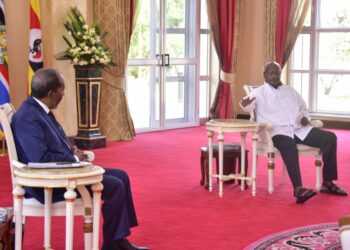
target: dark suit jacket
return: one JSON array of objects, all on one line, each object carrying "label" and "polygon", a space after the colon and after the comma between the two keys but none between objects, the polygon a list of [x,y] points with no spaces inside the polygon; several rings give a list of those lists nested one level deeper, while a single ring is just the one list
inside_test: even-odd
[{"label": "dark suit jacket", "polygon": [[[44,110],[32,97],[28,97],[23,103],[16,113],[14,114],[11,125],[14,136],[18,157],[20,161],[26,164],[29,162],[75,162],[76,160],[71,148],[68,147],[66,138],[64,134],[48,114]],[[40,202],[44,203],[43,193],[42,189],[34,188],[26,188],[27,197],[32,197],[37,198]],[[62,199],[59,194],[54,192],[53,197],[53,202]],[[58,189],[53,191],[59,191]]]},{"label": "dark suit jacket", "polygon": [[11,125],[14,136],[18,156],[20,161],[24,163],[33,162],[63,162],[61,161],[75,162],[76,160],[71,149],[68,147],[64,136],[58,127],[52,119],[32,97],[28,97],[26,101],[21,106],[18,111],[14,114]]}]

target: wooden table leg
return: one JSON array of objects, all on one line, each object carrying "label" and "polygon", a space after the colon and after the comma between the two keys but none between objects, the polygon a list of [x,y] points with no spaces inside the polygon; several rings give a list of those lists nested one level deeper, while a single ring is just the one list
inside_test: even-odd
[{"label": "wooden table leg", "polygon": [[44,211],[45,215],[44,216],[44,249],[51,249],[51,245],[50,241],[51,237],[51,219],[52,199],[52,189],[50,188],[45,188],[44,191],[45,198]]},{"label": "wooden table leg", "polygon": [[66,250],[72,250],[73,248],[73,237],[74,229],[73,231],[74,221],[74,206],[75,200],[77,195],[73,188],[68,187],[66,193],[65,191],[64,197],[66,201]]},{"label": "wooden table leg", "polygon": [[223,197],[223,150],[224,138],[223,133],[219,133],[218,138],[218,144],[219,162],[219,196],[222,197]]},{"label": "wooden table leg", "polygon": [[208,180],[209,186],[208,188],[210,192],[211,192],[213,188],[212,181],[212,170],[213,152],[213,134],[215,134],[211,131],[208,131],[208,163],[209,161],[208,168]]},{"label": "wooden table leg", "polygon": [[252,177],[252,195],[255,196],[256,194],[256,177],[257,159],[257,147],[258,135],[256,134],[255,133],[252,137]]},{"label": "wooden table leg", "polygon": [[[241,163],[240,167],[241,175],[244,176],[245,176],[245,161],[246,153],[245,155],[246,147],[246,132],[241,132]],[[243,191],[245,188],[245,183],[243,180],[241,183],[241,190]]]},{"label": "wooden table leg", "polygon": [[93,197],[93,245],[92,249],[94,250],[98,250],[99,238],[100,215],[101,193],[102,195],[103,186],[101,183],[97,183],[97,184],[92,185]]}]

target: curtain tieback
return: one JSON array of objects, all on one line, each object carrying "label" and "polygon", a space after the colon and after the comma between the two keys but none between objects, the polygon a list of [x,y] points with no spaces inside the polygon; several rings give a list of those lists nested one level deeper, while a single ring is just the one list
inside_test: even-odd
[{"label": "curtain tieback", "polygon": [[231,73],[225,72],[222,70],[220,72],[220,79],[225,82],[232,84],[236,83],[235,82],[235,73]]},{"label": "curtain tieback", "polygon": [[103,82],[109,86],[115,89],[117,89],[121,91],[125,91],[124,90],[121,86],[125,79],[125,76],[117,76],[105,70],[103,70]]}]

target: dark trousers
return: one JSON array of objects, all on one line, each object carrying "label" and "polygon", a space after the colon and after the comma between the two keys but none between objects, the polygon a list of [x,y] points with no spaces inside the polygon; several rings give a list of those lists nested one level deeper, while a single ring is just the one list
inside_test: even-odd
[{"label": "dark trousers", "polygon": [[[102,198],[103,202],[102,206],[103,224],[103,245],[102,249],[109,249],[113,241],[122,239],[130,235],[130,228],[138,225],[137,219],[134,207],[129,178],[126,172],[122,170],[105,168],[102,184],[103,184]],[[35,188],[25,187],[26,191],[26,197],[31,197],[35,198],[42,203],[44,203],[44,190],[41,188]],[[57,188],[53,190],[53,194],[52,201],[55,202],[64,200],[64,194],[67,189]],[[80,197],[79,193],[77,197]]]},{"label": "dark trousers", "polygon": [[277,135],[272,138],[274,146],[280,151],[283,160],[287,168],[287,170],[294,188],[302,185],[299,161],[298,152],[296,144],[303,144],[308,146],[320,148],[323,155],[323,181],[329,181],[336,180],[338,176],[337,173],[337,139],[336,135],[332,132],[327,131],[316,128],[312,128],[312,129],[307,136],[303,141],[296,136],[294,136],[294,139],[284,135]]},{"label": "dark trousers", "polygon": [[116,169],[105,169],[102,183],[104,187],[102,194],[103,206],[102,204],[103,226],[103,241],[104,243],[102,249],[108,249],[108,246],[111,242],[122,239],[130,235],[130,228],[138,225],[137,219],[134,207],[129,178],[125,171]]}]

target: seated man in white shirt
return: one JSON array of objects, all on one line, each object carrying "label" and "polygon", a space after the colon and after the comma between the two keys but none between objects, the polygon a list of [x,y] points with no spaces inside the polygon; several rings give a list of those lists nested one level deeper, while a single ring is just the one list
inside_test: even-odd
[{"label": "seated man in white shirt", "polygon": [[296,144],[302,144],[314,147],[320,148],[323,154],[323,183],[320,192],[325,193],[343,196],[347,196],[347,192],[332,182],[338,178],[337,169],[337,138],[335,134],[331,132],[312,127],[310,124],[309,115],[304,101],[300,95],[292,87],[282,84],[280,80],[281,74],[281,68],[279,64],[275,62],[269,62],[265,64],[264,73],[264,77],[265,81],[263,85],[255,89],[246,97],[241,100],[240,105],[244,111],[249,112],[255,110],[257,122],[273,124],[273,128],[271,132],[273,144],[280,152],[283,160],[286,165],[288,173],[294,188],[294,194],[297,203],[303,203],[307,200],[317,194],[314,190],[303,187],[301,178],[298,153]]}]

